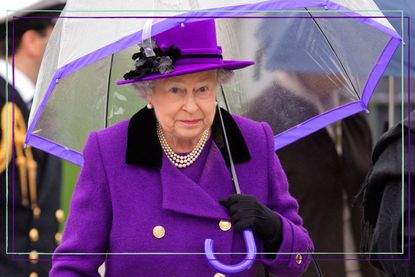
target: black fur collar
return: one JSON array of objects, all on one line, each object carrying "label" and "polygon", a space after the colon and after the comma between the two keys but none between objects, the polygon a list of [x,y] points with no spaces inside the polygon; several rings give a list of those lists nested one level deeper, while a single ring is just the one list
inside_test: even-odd
[{"label": "black fur collar", "polygon": [[[130,120],[128,128],[128,137],[126,153],[126,164],[135,164],[150,168],[155,168],[160,169],[162,164],[162,149],[156,131],[156,119],[153,110],[150,110],[145,107],[136,113]],[[250,154],[244,139],[236,123],[230,114],[223,109],[221,109],[234,163],[244,162],[250,160]],[[217,111],[212,126],[212,133],[214,142],[220,150],[227,164],[229,165],[229,161],[218,113]]]}]

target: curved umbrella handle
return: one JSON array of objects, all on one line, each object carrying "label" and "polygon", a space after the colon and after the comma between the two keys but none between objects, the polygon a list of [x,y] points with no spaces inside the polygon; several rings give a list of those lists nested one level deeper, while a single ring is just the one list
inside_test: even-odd
[{"label": "curved umbrella handle", "polygon": [[205,255],[210,265],[218,271],[222,273],[237,273],[245,270],[250,268],[254,261],[256,256],[256,246],[253,234],[251,230],[244,230],[243,233],[244,238],[247,250],[247,254],[244,260],[238,264],[232,265],[226,265],[217,260],[214,253],[213,248],[214,243],[212,239],[205,239]]}]

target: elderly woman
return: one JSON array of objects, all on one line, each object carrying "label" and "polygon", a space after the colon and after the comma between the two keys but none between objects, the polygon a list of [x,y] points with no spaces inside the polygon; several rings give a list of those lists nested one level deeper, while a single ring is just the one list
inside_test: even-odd
[{"label": "elderly woman", "polygon": [[244,259],[245,246],[241,230],[252,228],[260,254],[250,269],[237,274],[240,276],[255,276],[258,265],[262,264],[270,271],[279,276],[299,276],[309,265],[309,255],[305,254],[314,248],[297,212],[297,202],[289,195],[286,177],[274,152],[273,137],[270,127],[265,123],[259,123],[222,111],[233,159],[243,195],[235,195],[229,165],[229,161],[217,110],[216,91],[221,82],[229,77],[229,72],[254,64],[246,61],[227,61],[222,59],[221,48],[217,46],[214,20],[206,20],[192,23],[181,24],[154,37],[152,42],[155,56],[148,56],[142,47],[134,56],[136,69],[129,72],[120,84],[133,83],[146,97],[149,104],[130,119],[90,135],[84,150],[84,164],[75,189],[62,241],[53,258],[52,276],[98,276],[97,268],[105,261],[106,276],[225,276],[212,268],[204,257],[204,240],[211,237],[215,242],[215,251],[228,254],[217,255],[223,263],[234,264]]}]

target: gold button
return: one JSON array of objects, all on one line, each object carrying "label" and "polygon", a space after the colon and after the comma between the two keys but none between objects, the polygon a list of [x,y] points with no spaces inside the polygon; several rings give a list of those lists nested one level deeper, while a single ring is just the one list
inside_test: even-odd
[{"label": "gold button", "polygon": [[35,219],[38,219],[40,217],[41,213],[41,209],[39,207],[35,207],[33,210],[33,215]]},{"label": "gold button", "polygon": [[153,233],[154,237],[159,238],[163,238],[165,235],[165,230],[163,226],[155,226],[153,229]]},{"label": "gold button", "polygon": [[30,252],[29,255],[30,262],[33,264],[37,264],[38,262],[38,258],[39,256],[37,251],[34,250]]},{"label": "gold button", "polygon": [[219,273],[215,273],[214,277],[226,277],[226,275]]},{"label": "gold button", "polygon": [[55,216],[58,222],[60,222],[60,223],[64,221],[65,215],[63,210],[62,209],[58,209],[57,211],[56,209]]},{"label": "gold button", "polygon": [[295,258],[296,260],[296,262],[298,265],[302,263],[302,255],[301,254],[297,254]]},{"label": "gold button", "polygon": [[222,231],[226,231],[230,230],[232,226],[231,222],[225,220],[221,220],[219,223],[219,227]]},{"label": "gold button", "polygon": [[38,241],[39,239],[39,232],[36,228],[32,228],[29,232],[29,236],[31,241],[34,242]]},{"label": "gold button", "polygon": [[38,277],[38,274],[35,272],[31,272],[33,273],[30,273],[29,277]]},{"label": "gold button", "polygon": [[60,243],[62,239],[62,233],[58,232],[55,234],[55,240],[57,244],[61,244]]}]

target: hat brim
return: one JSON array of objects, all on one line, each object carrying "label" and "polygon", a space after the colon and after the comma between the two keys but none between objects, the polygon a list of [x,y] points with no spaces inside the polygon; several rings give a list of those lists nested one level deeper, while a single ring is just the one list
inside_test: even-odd
[{"label": "hat brim", "polygon": [[118,85],[122,85],[129,84],[137,82],[148,81],[167,78],[205,71],[223,68],[229,70],[235,70],[244,68],[251,65],[255,64],[255,62],[251,61],[224,60],[223,63],[219,64],[186,64],[174,65],[174,71],[166,74],[154,74],[143,77],[142,78],[126,80],[120,80],[115,83]]}]

